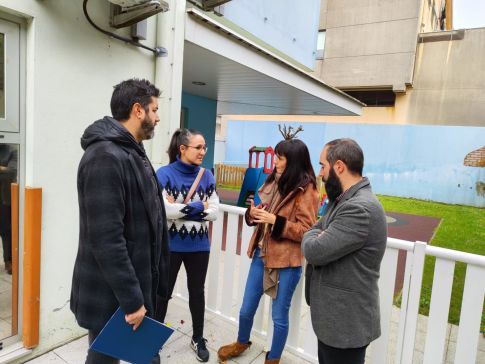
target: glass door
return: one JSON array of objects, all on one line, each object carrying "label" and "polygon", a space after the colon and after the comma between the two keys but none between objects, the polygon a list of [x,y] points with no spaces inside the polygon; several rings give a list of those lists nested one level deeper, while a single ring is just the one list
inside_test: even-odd
[{"label": "glass door", "polygon": [[19,96],[20,85],[19,81],[20,61],[20,25],[6,20],[0,19],[0,131],[9,132],[19,132],[19,110]]},{"label": "glass door", "polygon": [[0,13],[0,242],[0,357],[2,349],[18,340],[19,324],[19,302],[21,301],[19,285],[19,279],[22,265],[19,254],[19,197],[22,190],[19,186],[20,182],[23,177],[22,171],[23,165],[21,158],[23,154],[20,121],[20,71],[21,67],[20,54],[20,24],[7,20]]},{"label": "glass door", "polygon": [[4,143],[6,144],[0,144],[0,238],[1,240],[0,251],[1,262],[0,267],[0,342],[7,338],[16,335],[18,330],[18,281],[19,273],[18,246],[18,237],[19,229],[18,224],[19,198],[19,190],[18,186],[19,178],[19,144]]}]

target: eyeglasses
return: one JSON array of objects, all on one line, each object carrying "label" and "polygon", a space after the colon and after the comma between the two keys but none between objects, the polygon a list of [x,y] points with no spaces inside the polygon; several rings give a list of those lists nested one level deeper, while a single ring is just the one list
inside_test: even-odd
[{"label": "eyeglasses", "polygon": [[193,148],[197,150],[199,152],[203,150],[205,152],[207,152],[208,148],[206,145],[200,145],[196,146],[184,145],[185,146],[188,148]]}]

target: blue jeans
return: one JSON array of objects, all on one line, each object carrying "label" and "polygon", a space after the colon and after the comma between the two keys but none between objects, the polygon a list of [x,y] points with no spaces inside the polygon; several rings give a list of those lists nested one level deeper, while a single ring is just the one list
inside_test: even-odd
[{"label": "blue jeans", "polygon": [[[283,351],[288,334],[289,326],[289,311],[292,297],[301,276],[302,268],[300,267],[279,268],[279,281],[276,299],[272,299],[272,317],[274,328],[271,349],[268,355],[268,359],[280,359]],[[264,264],[262,260],[259,256],[260,250],[256,248],[251,264],[246,283],[242,305],[240,311],[238,341],[241,343],[248,343],[253,323],[253,320],[263,293],[263,284]]]}]

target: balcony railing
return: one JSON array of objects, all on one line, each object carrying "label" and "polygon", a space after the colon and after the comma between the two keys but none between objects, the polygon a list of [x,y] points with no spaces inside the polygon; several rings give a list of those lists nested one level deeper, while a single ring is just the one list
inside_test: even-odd
[{"label": "balcony railing", "polygon": [[[378,364],[391,363],[411,364],[416,351],[416,341],[421,289],[425,256],[432,256],[436,258],[429,314],[427,324],[422,358],[414,358],[414,362],[433,363],[445,363],[448,317],[455,263],[460,262],[467,264],[466,275],[454,358],[447,357],[446,362],[463,363],[475,363],[477,356],[481,318],[485,293],[485,257],[457,251],[430,246],[422,242],[412,242],[389,238],[386,251],[382,262],[380,280],[381,337],[372,343],[367,352],[366,363]],[[214,222],[211,230],[212,244],[207,282],[206,309],[236,325],[250,263],[246,252],[253,228],[243,223],[240,217],[245,212],[244,208],[225,205],[221,205],[219,218]],[[294,294],[290,314],[290,331],[285,349],[311,362],[317,362],[317,339],[313,331],[303,293],[304,274]],[[270,348],[272,334],[271,311],[270,299],[264,294],[254,321],[252,334],[264,339]],[[399,251],[404,251],[406,255],[403,290],[400,310],[393,306],[397,266]],[[179,283],[176,294],[185,298],[186,292]],[[397,326],[392,323],[392,316],[399,316]],[[227,212],[227,221],[223,218]]]}]

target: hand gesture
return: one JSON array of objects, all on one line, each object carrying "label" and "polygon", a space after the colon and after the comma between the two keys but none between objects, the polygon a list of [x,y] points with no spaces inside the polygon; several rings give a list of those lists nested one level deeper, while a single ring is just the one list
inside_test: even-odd
[{"label": "hand gesture", "polygon": [[252,198],[250,201],[249,212],[249,214],[250,218],[254,220],[255,219],[254,210],[258,207],[255,207],[254,202],[254,201]]},{"label": "hand gesture", "polygon": [[259,223],[265,223],[274,224],[276,219],[276,215],[273,214],[268,212],[262,207],[260,208],[255,208],[253,214],[253,216],[254,222]]}]

